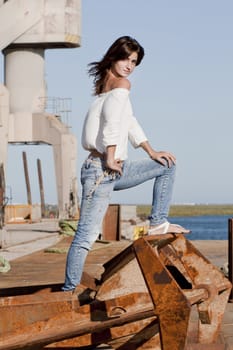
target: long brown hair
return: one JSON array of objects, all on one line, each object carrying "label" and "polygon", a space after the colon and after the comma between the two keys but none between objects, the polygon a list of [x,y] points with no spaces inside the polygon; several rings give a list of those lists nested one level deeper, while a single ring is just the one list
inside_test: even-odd
[{"label": "long brown hair", "polygon": [[88,64],[88,72],[89,76],[94,76],[94,95],[98,95],[98,94],[102,93],[107,72],[110,68],[113,62],[115,62],[119,60],[123,60],[129,57],[132,52],[136,52],[138,54],[136,66],[140,64],[144,56],[144,50],[142,46],[135,39],[128,36],[124,36],[119,38],[112,44],[103,57],[102,60]]}]

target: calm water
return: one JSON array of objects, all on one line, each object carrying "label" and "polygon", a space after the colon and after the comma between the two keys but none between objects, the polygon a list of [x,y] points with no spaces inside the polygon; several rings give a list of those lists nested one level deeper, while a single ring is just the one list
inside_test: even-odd
[{"label": "calm water", "polygon": [[188,239],[193,240],[228,240],[228,224],[229,216],[193,216],[191,217],[175,217],[169,218],[169,221],[175,223],[179,224],[191,230],[193,232],[190,234],[188,234]]}]

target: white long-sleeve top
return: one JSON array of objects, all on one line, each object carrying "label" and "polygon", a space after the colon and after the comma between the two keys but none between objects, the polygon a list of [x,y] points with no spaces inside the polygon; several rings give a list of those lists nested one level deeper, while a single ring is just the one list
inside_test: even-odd
[{"label": "white long-sleeve top", "polygon": [[94,101],[90,107],[86,116],[82,133],[82,144],[85,150],[96,150],[101,153],[105,153],[107,146],[116,145],[115,159],[125,160],[128,155],[128,139],[135,148],[136,148],[143,142],[148,140],[137,120],[133,115],[132,108],[129,97],[129,90],[124,88],[115,88],[110,91],[99,95]]}]

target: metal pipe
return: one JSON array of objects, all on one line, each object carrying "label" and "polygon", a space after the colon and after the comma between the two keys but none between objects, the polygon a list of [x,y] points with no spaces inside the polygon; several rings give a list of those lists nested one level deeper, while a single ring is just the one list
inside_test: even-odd
[{"label": "metal pipe", "polygon": [[31,194],[30,184],[28,170],[27,161],[26,152],[22,152],[23,158],[24,169],[26,185],[27,192],[27,196],[28,204],[31,205],[32,205],[32,201]]},{"label": "metal pipe", "polygon": [[[4,201],[5,193],[5,184],[4,167],[2,162],[0,165],[0,229],[2,229],[4,225],[4,211],[5,205]],[[0,245],[1,247],[1,243]]]},{"label": "metal pipe", "polygon": [[[228,263],[229,279],[232,284],[233,282],[233,261],[232,257],[233,249],[233,218],[232,218],[228,220]],[[232,302],[233,302],[233,291],[231,291],[231,293],[229,297],[229,301]]]},{"label": "metal pipe", "polygon": [[38,178],[39,182],[40,193],[41,203],[41,215],[43,219],[45,216],[45,200],[44,193],[43,180],[42,175],[41,160],[39,159],[37,159]]}]

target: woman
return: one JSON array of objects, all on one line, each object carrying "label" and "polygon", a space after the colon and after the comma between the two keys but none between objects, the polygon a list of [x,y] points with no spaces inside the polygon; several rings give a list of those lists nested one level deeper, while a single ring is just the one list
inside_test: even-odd
[{"label": "woman", "polygon": [[[101,232],[102,222],[110,201],[111,192],[129,188],[140,184],[148,180],[154,179],[152,207],[148,234],[163,234],[167,232],[180,233],[188,233],[189,231],[178,225],[170,224],[167,220],[175,173],[175,156],[168,152],[154,150],[148,141],[141,127],[133,115],[129,97],[131,84],[128,77],[140,63],[144,55],[144,49],[136,40],[128,36],[123,36],[114,42],[100,61],[89,64],[89,75],[94,77],[94,93],[97,97],[88,111],[83,128],[82,141],[83,148],[89,151],[89,155],[83,164],[81,172],[82,198],[78,227],[67,257],[66,274],[65,284],[62,290],[73,290],[80,282],[87,253]],[[140,147],[149,155],[144,159],[133,161],[127,160],[127,151],[128,139],[135,148]]]}]

